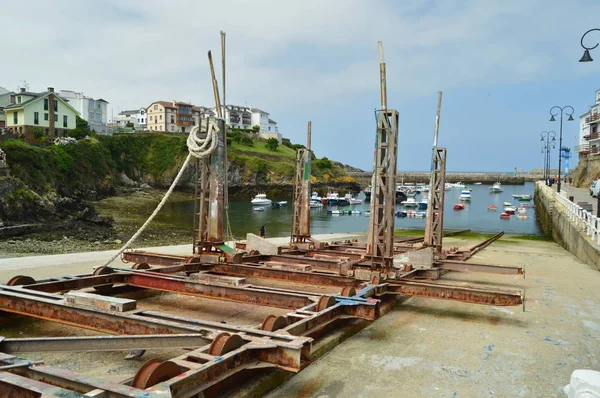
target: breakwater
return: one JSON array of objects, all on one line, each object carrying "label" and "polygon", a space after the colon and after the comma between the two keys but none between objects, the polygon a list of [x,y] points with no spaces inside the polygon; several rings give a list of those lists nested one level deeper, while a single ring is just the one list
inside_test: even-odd
[{"label": "breakwater", "polygon": [[[498,173],[458,173],[446,172],[446,182],[462,182],[468,184],[473,184],[477,182],[484,184],[491,184],[498,182],[508,185],[522,185],[528,181],[536,181],[541,179],[541,176],[536,174],[529,174],[522,176],[513,176],[508,174]],[[402,180],[406,183],[428,183],[430,178],[430,172],[408,172],[406,173],[397,173],[396,180],[399,184]],[[348,172],[349,176],[355,179],[355,181],[363,187],[370,185],[372,172]]]}]

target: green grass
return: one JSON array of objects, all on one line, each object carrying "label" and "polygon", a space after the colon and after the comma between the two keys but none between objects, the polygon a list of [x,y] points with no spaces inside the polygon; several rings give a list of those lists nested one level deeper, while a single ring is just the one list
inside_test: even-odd
[{"label": "green grass", "polygon": [[394,236],[413,236],[415,237],[420,236],[424,236],[424,230],[418,229],[405,229],[401,230],[395,230],[394,232]]},{"label": "green grass", "polygon": [[231,143],[230,148],[231,149],[243,152],[250,153],[262,154],[266,155],[283,157],[293,159],[295,159],[296,153],[294,149],[281,145],[274,151],[267,149],[265,145],[267,143],[257,140],[253,140],[254,144],[253,146],[247,146],[240,143],[234,142]]}]

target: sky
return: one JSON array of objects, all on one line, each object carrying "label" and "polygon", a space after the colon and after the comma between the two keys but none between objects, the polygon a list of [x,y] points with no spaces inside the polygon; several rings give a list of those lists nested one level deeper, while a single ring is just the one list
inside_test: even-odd
[{"label": "sky", "polygon": [[[514,167],[527,170],[543,167],[540,133],[545,130],[559,131],[559,123],[549,121],[551,106],[573,105],[576,119],[594,103],[594,91],[599,88],[600,50],[590,52],[597,62],[578,63],[583,52],[579,40],[586,30],[599,27],[600,2],[593,0],[379,0],[310,0],[296,1],[266,0],[174,1],[154,0],[65,0],[58,2],[30,0],[25,11],[21,2],[3,1],[0,25],[7,34],[3,43],[3,59],[0,63],[0,86],[15,90],[25,80],[31,91],[42,91],[50,86],[58,90],[72,90],[107,100],[115,115],[122,110],[139,108],[157,100],[190,101],[197,105],[214,106],[206,51],[212,50],[220,80],[220,29],[227,32],[227,103],[262,108],[278,122],[279,132],[296,143],[305,143],[307,121],[312,121],[312,146],[315,154],[371,171],[376,128],[374,110],[380,107],[378,40],[383,41],[388,87],[388,108],[398,110],[400,116],[398,171],[429,171],[438,90],[443,92],[439,143],[448,149],[448,171],[512,171]],[[577,146],[578,121],[563,124],[563,146]],[[600,31],[586,36],[587,46],[600,42]],[[558,155],[555,151],[551,164],[556,167]]]}]

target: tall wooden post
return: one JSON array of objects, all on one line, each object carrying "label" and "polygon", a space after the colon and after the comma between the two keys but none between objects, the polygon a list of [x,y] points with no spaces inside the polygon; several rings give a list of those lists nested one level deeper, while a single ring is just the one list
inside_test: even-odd
[{"label": "tall wooden post", "polygon": [[396,184],[395,179],[397,160],[398,125],[399,117],[397,110],[387,110],[387,103],[386,66],[384,60],[382,42],[378,42],[380,62],[380,73],[381,109],[376,112],[377,125],[373,175],[371,184],[372,188],[370,210],[371,210],[366,253],[366,257],[370,259],[372,268],[387,270],[391,267],[393,260],[394,218]]}]

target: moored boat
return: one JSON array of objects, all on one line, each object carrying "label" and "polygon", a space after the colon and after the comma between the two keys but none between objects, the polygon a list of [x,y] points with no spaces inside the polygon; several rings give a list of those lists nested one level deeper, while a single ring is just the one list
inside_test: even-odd
[{"label": "moored boat", "polygon": [[488,211],[495,211],[497,210],[497,206],[491,204],[489,205],[488,206]]},{"label": "moored boat", "polygon": [[505,212],[503,213],[501,213],[500,216],[501,219],[510,219],[510,214]]},{"label": "moored boat", "polygon": [[492,187],[489,188],[491,193],[498,193],[503,191],[502,187],[500,182],[497,182],[493,184]]},{"label": "moored boat", "polygon": [[516,210],[516,208],[511,206],[509,206],[504,208],[504,213],[511,214],[515,214]]},{"label": "moored boat", "polygon": [[265,208],[261,206],[259,207],[254,207],[253,210],[256,211],[264,211],[265,209]]},{"label": "moored boat", "polygon": [[269,205],[273,202],[265,196],[267,195],[265,194],[258,194],[251,200],[251,204],[254,206],[260,206]]},{"label": "moored boat", "polygon": [[458,199],[461,201],[470,201],[471,199],[471,194],[470,190],[465,190],[467,189],[463,190],[462,190],[460,195]]},{"label": "moored boat", "polygon": [[406,207],[418,207],[418,203],[416,201],[414,197],[408,197],[406,200],[401,202],[402,205]]},{"label": "moored boat", "polygon": [[453,207],[454,210],[463,210],[465,209],[465,205],[461,203],[456,203],[458,204],[454,204]]}]

